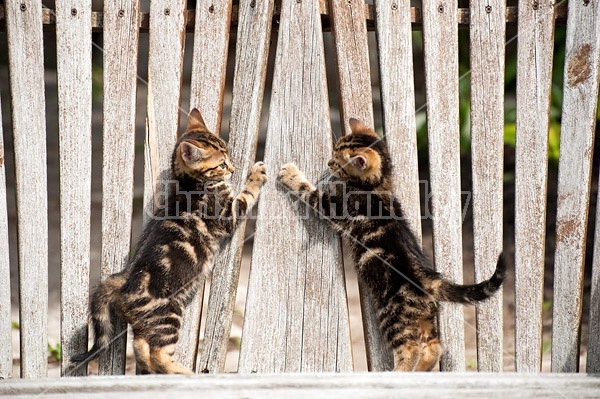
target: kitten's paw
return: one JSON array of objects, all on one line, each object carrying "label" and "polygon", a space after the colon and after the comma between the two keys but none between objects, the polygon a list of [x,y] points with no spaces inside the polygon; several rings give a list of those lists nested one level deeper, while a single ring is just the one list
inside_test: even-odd
[{"label": "kitten's paw", "polygon": [[282,166],[278,176],[281,183],[287,187],[293,190],[298,191],[302,185],[308,183],[303,173],[299,171],[296,165],[292,163],[289,163]]},{"label": "kitten's paw", "polygon": [[253,166],[248,177],[248,181],[257,182],[261,187],[267,180],[267,173],[266,175],[267,168],[264,162],[256,162]]}]

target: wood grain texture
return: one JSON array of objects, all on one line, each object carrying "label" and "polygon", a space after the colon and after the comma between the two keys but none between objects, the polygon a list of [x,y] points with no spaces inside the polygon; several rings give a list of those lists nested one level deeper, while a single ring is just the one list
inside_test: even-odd
[{"label": "wood grain texture", "polygon": [[[433,223],[435,268],[447,278],[457,283],[462,283],[462,222],[460,168],[458,80],[458,53],[457,2],[453,0],[434,1],[423,0],[423,33],[425,66],[430,178],[432,197],[431,201]],[[440,339],[445,347],[445,351],[441,361],[441,369],[448,371],[461,371],[465,369],[464,320],[462,305],[441,302],[439,319]]]},{"label": "wood grain texture", "polygon": [[0,325],[0,379],[9,379],[12,375],[12,339],[10,281],[10,266],[9,247],[8,224],[7,199],[7,188],[4,162],[5,162],[2,122],[2,116],[0,113],[0,281],[4,281],[5,288],[0,291]]},{"label": "wood grain texture", "polygon": [[[256,153],[270,42],[274,1],[259,1],[253,8],[250,0],[242,0],[240,4],[240,18],[238,28],[233,87],[233,94],[228,145],[231,159],[237,170],[232,177],[231,184],[234,192],[238,192],[246,178],[248,171],[253,164]],[[231,239],[223,248],[213,270],[204,334],[204,344],[196,365],[197,372],[223,372],[228,346],[244,243],[245,224],[240,226]]]},{"label": "wood grain texture", "polygon": [[[132,224],[135,145],[135,129],[137,62],[139,35],[137,27],[139,23],[139,1],[128,2],[124,4],[119,0],[104,1],[104,19],[103,90],[103,168],[101,276],[102,279],[125,268],[130,254]],[[99,370],[100,374],[123,374],[125,369],[126,327],[124,320],[114,320],[116,325],[115,334],[119,335],[99,360]]]},{"label": "wood grain texture", "polygon": [[[144,216],[146,221],[153,213],[154,209],[164,203],[164,197],[168,188],[167,183],[171,173],[171,157],[178,136],[180,112],[181,89],[185,32],[185,10],[186,2],[182,0],[168,0],[160,2],[152,2],[150,8],[148,81],[147,132],[145,147],[146,158],[144,188]],[[199,318],[202,294],[200,291],[194,300],[185,311],[175,355],[176,360],[193,370],[198,340]]]},{"label": "wood grain texture", "polygon": [[586,373],[600,373],[600,306],[597,305],[600,304],[600,207],[597,207],[596,217],[595,234],[592,272],[590,288],[590,295],[589,304],[596,304],[595,306],[591,305],[588,326],[588,341],[587,356]]},{"label": "wood grain texture", "polygon": [[[505,24],[506,2],[501,0],[489,0],[478,2],[471,2],[470,58],[471,74],[471,144],[472,166],[475,281],[480,283],[493,275],[498,257],[503,247],[503,202],[504,94]],[[479,371],[494,371],[498,372],[503,370],[503,299],[501,291],[492,298],[478,305],[476,309],[477,349],[477,365]]]},{"label": "wood grain texture", "polygon": [[517,89],[515,199],[515,353],[516,372],[540,372],[542,348],[542,323],[543,277],[545,258],[546,209],[548,124],[553,46],[554,1],[548,0],[538,1],[535,8],[531,0],[521,0],[519,4],[518,46],[517,57]]},{"label": "wood grain texture", "polygon": [[6,1],[6,22],[9,50],[9,63],[12,106],[12,122],[14,141],[18,236],[19,282],[20,312],[21,378],[39,378],[47,375],[47,346],[48,274],[48,234],[46,144],[42,18],[42,8],[41,1]]},{"label": "wood grain texture", "polygon": [[338,83],[340,103],[340,115],[343,127],[343,134],[350,133],[349,118],[355,118],[361,120],[368,126],[374,127],[374,123],[367,32],[365,18],[365,7],[364,0],[330,0],[329,5],[332,28],[335,44],[338,73]]},{"label": "wood grain texture", "polygon": [[[582,2],[570,2],[567,29],[563,100],[561,124],[556,233],[556,249],[554,271],[553,317],[552,326],[552,372],[577,372],[579,367],[579,350],[587,231],[597,106],[600,68],[600,2],[594,1],[586,5]],[[598,302],[591,302],[591,307],[598,306]],[[595,334],[590,330],[590,337]]]},{"label": "wood grain texture", "polygon": [[317,2],[286,0],[282,5],[265,155],[270,182],[263,188],[258,208],[258,216],[246,306],[239,369],[243,373],[255,372],[347,371],[352,369],[352,360],[343,267],[341,260],[340,239],[325,222],[300,206],[295,206],[276,181],[277,172],[284,163],[295,162],[310,180],[316,180],[324,170],[332,149],[332,145],[320,16]]},{"label": "wood grain texture", "polygon": [[[196,21],[194,39],[194,53],[192,70],[190,110],[195,107],[200,110],[209,130],[217,134],[220,132],[223,100],[224,95],[232,2],[228,0],[215,1],[201,0],[196,3]],[[191,329],[199,331],[203,299],[203,290],[201,290],[187,309],[187,319],[195,322],[187,324]],[[193,348],[180,346],[180,352],[193,351],[192,361],[198,371],[202,370],[204,373],[205,368],[199,368],[197,355],[198,351],[197,346]],[[224,327],[227,332],[227,338],[224,345],[227,347],[229,331],[233,312],[233,307],[229,317],[223,316]],[[216,273],[210,285],[217,291],[223,294],[219,288],[223,284]],[[232,293],[235,297],[235,286]],[[198,345],[198,340],[194,344]]]},{"label": "wood grain texture", "polygon": [[[410,226],[420,242],[422,237],[421,228],[421,219],[416,131],[412,46],[412,33],[410,25],[411,12],[409,4],[390,0],[377,0],[375,5],[381,97],[382,101],[384,134],[394,163],[393,182],[394,193],[402,205],[404,214]],[[391,352],[385,345],[379,347],[386,352],[378,359],[384,363],[375,368],[371,362],[371,369],[389,369],[393,364]]]},{"label": "wood grain texture", "polygon": [[217,399],[283,397],[292,399],[317,398],[354,398],[377,399],[403,397],[418,398],[484,398],[497,399],[514,398],[518,399],[572,397],[587,399],[597,398],[600,385],[600,378],[583,374],[563,374],[467,373],[306,373],[266,375],[262,374],[248,375],[228,374],[190,377],[157,375],[96,377],[53,380],[20,380],[6,381],[0,384],[0,396],[22,399],[39,398],[42,393],[44,398],[123,398],[144,399],[157,394],[179,398],[213,398]]},{"label": "wood grain texture", "polygon": [[[70,366],[68,360],[72,356],[86,351],[88,343],[87,325],[90,258],[91,188],[91,167],[92,147],[91,142],[92,86],[91,63],[91,1],[87,0],[74,1],[57,3],[56,12],[57,23],[56,36],[57,59],[58,104],[60,175],[61,298],[60,302],[61,314],[61,348],[62,352],[61,375],[65,375]],[[86,366],[69,371],[68,375],[86,375]]]},{"label": "wood grain texture", "polygon": [[[344,134],[350,133],[349,122],[350,117],[362,120],[365,124],[374,128],[374,122],[367,32],[365,18],[365,5],[363,0],[330,0],[329,6],[332,29],[335,44],[338,73],[338,86],[340,102],[340,112]],[[392,369],[394,364],[389,362],[391,354],[379,330],[379,324],[376,319],[373,301],[368,288],[359,279],[365,341],[369,370],[383,371]]]},{"label": "wood grain texture", "polygon": [[194,38],[194,53],[192,69],[191,92],[190,109],[195,107],[200,110],[208,128],[219,135],[221,128],[221,122],[225,84],[229,38],[232,4],[232,0],[201,0],[196,2],[196,20]]}]

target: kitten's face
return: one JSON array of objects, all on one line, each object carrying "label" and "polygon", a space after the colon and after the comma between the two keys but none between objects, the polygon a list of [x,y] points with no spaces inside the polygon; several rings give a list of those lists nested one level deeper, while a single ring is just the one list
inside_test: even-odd
[{"label": "kitten's face", "polygon": [[335,146],[332,159],[328,163],[330,172],[333,176],[344,180],[374,184],[382,178],[382,159],[380,154],[373,148],[380,140],[376,133],[357,120],[352,119],[351,122],[352,133],[345,136],[339,139]]},{"label": "kitten's face", "polygon": [[174,163],[174,172],[177,174],[184,174],[197,180],[206,181],[220,181],[230,179],[234,170],[227,151],[226,143],[207,129],[201,115],[196,108],[190,114],[186,131],[180,139],[176,151]]}]

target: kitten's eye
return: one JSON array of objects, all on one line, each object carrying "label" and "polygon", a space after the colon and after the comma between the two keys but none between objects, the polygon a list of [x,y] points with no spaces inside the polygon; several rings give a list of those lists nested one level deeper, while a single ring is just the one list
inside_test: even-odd
[{"label": "kitten's eye", "polygon": [[227,167],[227,166],[226,162],[223,162],[218,166],[222,169],[226,169]]}]

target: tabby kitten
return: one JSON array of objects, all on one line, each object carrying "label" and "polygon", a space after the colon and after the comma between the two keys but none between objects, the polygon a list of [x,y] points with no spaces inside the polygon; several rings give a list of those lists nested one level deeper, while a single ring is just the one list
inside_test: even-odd
[{"label": "tabby kitten", "polygon": [[405,219],[399,202],[393,197],[391,179],[392,165],[386,144],[373,131],[357,120],[350,119],[351,133],[339,139],[334,150],[333,157],[328,164],[331,176],[324,184],[312,185],[293,163],[284,165],[279,174],[280,181],[305,203],[331,222],[335,229],[348,238],[359,278],[368,286],[375,303],[376,313],[381,333],[394,354],[394,369],[398,371],[430,371],[438,362],[443,352],[438,337],[435,319],[438,301],[446,301],[472,304],[490,297],[502,284],[505,274],[505,267],[502,255],[498,259],[495,272],[489,280],[473,285],[458,285],[443,278],[438,272],[434,271]]},{"label": "tabby kitten", "polygon": [[113,333],[112,316],[118,314],[132,326],[134,336],[133,343],[137,365],[143,373],[169,373],[192,374],[190,370],[174,360],[173,356],[184,309],[196,293],[202,277],[211,271],[215,255],[223,238],[231,235],[238,224],[256,202],[260,189],[266,181],[266,167],[261,161],[254,165],[240,194],[233,198],[227,181],[234,171],[225,142],[208,130],[199,111],[193,108],[188,118],[188,127],[176,145],[172,158],[172,179],[177,187],[167,194],[165,206],[158,210],[146,225],[132,258],[124,270],[109,277],[99,285],[92,297],[90,306],[91,320],[95,338],[93,347],[87,352],[73,357],[73,362],[84,362],[96,356],[109,345]]}]

